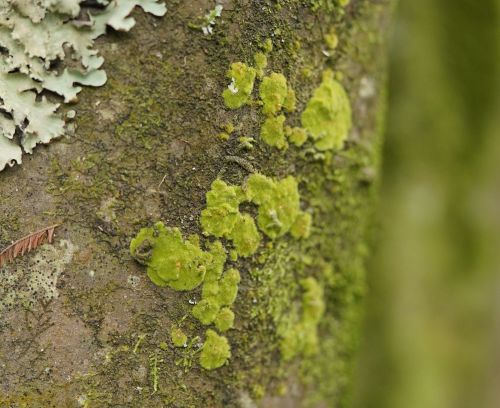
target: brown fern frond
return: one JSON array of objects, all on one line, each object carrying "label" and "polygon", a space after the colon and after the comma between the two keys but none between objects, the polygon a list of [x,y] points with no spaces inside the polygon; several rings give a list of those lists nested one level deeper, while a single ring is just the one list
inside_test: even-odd
[{"label": "brown fern frond", "polygon": [[46,242],[51,244],[53,241],[55,229],[61,224],[56,224],[30,234],[16,241],[0,252],[0,267],[20,256],[36,248]]}]

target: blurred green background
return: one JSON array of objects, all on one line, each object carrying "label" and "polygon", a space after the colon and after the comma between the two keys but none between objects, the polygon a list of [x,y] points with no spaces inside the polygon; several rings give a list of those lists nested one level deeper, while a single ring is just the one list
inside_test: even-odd
[{"label": "blurred green background", "polygon": [[369,267],[370,294],[367,300],[367,316],[355,383],[353,408],[500,408],[500,0],[400,0],[395,10],[391,38],[388,117],[379,213],[380,219],[374,256]]}]

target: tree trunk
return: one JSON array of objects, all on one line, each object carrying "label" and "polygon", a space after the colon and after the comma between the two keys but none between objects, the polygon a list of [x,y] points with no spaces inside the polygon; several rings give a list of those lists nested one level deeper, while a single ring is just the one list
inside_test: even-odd
[{"label": "tree trunk", "polygon": [[[0,300],[0,407],[245,407],[346,406],[352,358],[355,351],[365,283],[364,266],[378,170],[381,120],[384,100],[384,34],[390,5],[385,1],[353,0],[343,7],[331,1],[268,1],[224,0],[222,15],[214,20],[213,34],[202,32],[203,17],[214,5],[210,2],[170,1],[167,15],[160,19],[136,11],[137,26],[129,33],[110,33],[97,44],[106,61],[108,83],[102,88],[84,91],[77,105],[76,131],[65,139],[38,149],[20,165],[0,173],[0,249],[31,232],[58,223],[55,240],[1,267]],[[312,215],[311,234],[291,226],[274,235],[259,221],[260,237],[255,255],[238,257],[230,236],[220,239],[229,254],[224,269],[237,268],[241,278],[233,307],[235,327],[225,332],[212,324],[203,325],[191,312],[204,296],[200,287],[181,291],[155,285],[145,272],[149,269],[132,257],[128,245],[141,229],[159,222],[180,230],[184,238],[197,233],[203,254],[214,239],[199,222],[203,210],[207,208],[206,195],[218,177],[229,186],[247,186],[250,174],[262,175],[275,184],[287,178],[299,182],[300,214]],[[274,110],[259,93],[259,68],[264,76],[281,72],[296,95],[296,109],[289,106],[285,124],[297,130],[307,122],[302,114],[323,82],[322,75],[346,90],[352,111],[352,125],[346,141],[329,148],[310,138],[302,145],[265,142],[263,109]],[[232,79],[225,75],[235,61],[258,68],[255,88],[247,103],[236,109],[222,96]],[[201,362],[209,333],[227,338],[231,356],[220,368]],[[263,205],[254,200],[238,204],[241,213],[260,218]],[[267,56],[268,67],[253,63],[256,52]],[[276,199],[279,210],[294,199],[284,194]]]}]

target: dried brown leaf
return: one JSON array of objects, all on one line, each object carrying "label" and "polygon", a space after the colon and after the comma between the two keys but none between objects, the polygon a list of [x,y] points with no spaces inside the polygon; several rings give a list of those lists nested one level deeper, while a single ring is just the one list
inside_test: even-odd
[{"label": "dried brown leaf", "polygon": [[51,243],[53,242],[55,229],[61,224],[56,224],[30,234],[16,241],[0,252],[0,267],[20,256],[21,256],[35,249],[46,242]]}]

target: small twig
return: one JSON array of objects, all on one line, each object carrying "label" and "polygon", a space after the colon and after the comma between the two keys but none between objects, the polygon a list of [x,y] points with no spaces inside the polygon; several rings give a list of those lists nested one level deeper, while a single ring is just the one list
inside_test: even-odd
[{"label": "small twig", "polygon": [[30,234],[16,241],[0,252],[0,267],[20,256],[21,256],[35,249],[46,242],[51,244],[53,241],[55,229],[61,224],[56,224]]},{"label": "small twig", "polygon": [[163,177],[161,181],[158,186],[158,188],[160,188],[162,184],[163,184],[166,179],[168,174],[166,173]]}]

